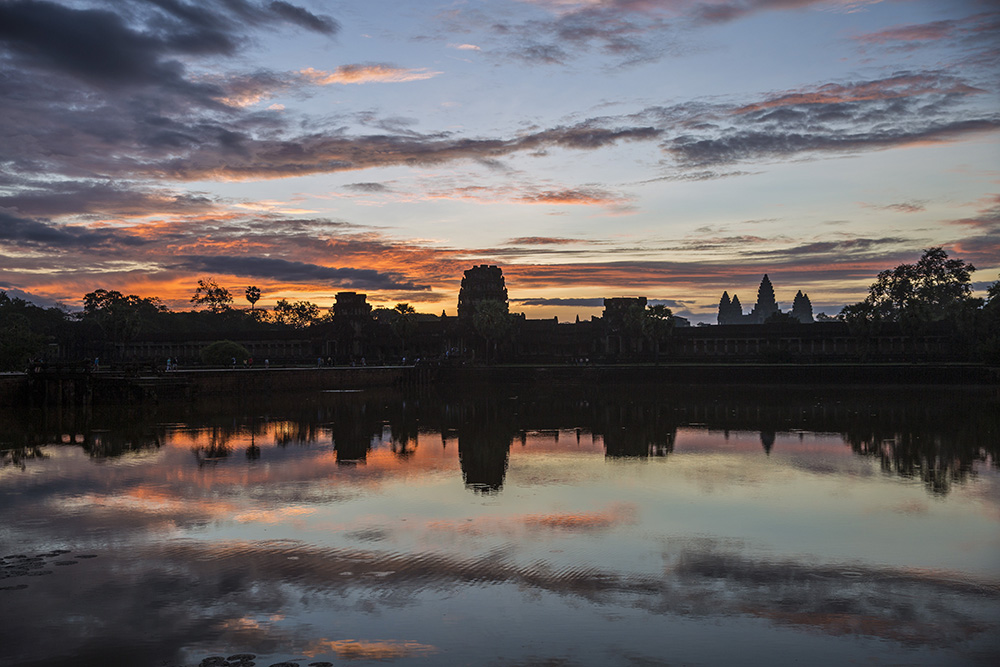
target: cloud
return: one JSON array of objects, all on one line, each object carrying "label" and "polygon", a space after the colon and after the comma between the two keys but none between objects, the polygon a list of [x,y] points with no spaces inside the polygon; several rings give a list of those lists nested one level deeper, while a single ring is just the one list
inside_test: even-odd
[{"label": "cloud", "polygon": [[961,225],[984,230],[1000,230],[1000,194],[995,194],[986,198],[976,216],[961,218],[951,221],[951,224]]},{"label": "cloud", "polygon": [[601,188],[588,187],[583,188],[556,190],[547,190],[526,194],[519,197],[515,200],[522,203],[538,204],[616,206],[626,204],[628,201]]},{"label": "cloud", "polygon": [[683,41],[692,26],[726,23],[763,11],[790,11],[811,8],[828,10],[851,11],[881,0],[521,0],[546,11],[515,23],[506,16],[485,16],[476,11],[448,13],[448,17],[454,31],[464,22],[474,24],[509,42],[504,51],[507,57],[536,65],[568,65],[575,62],[576,54],[597,51],[620,59],[620,64],[625,65],[658,60],[668,53],[681,53],[686,51]]},{"label": "cloud", "polygon": [[523,306],[570,306],[596,308],[604,307],[604,298],[576,298],[572,297],[560,298],[541,298],[511,299],[511,302],[519,304]]},{"label": "cloud", "polygon": [[1000,129],[1000,114],[988,109],[971,106],[971,99],[983,92],[956,77],[938,72],[898,73],[888,78],[847,84],[831,84],[773,95],[761,101],[727,108],[699,106],[646,110],[666,123],[673,121],[674,135],[663,143],[663,148],[685,168],[699,170],[755,160],[786,159],[805,154],[847,153],[962,140]]},{"label": "cloud", "polygon": [[902,202],[883,205],[878,205],[862,203],[863,207],[881,210],[888,210],[903,213],[916,213],[926,210],[925,201],[913,200],[915,201]]},{"label": "cloud", "polygon": [[46,249],[95,248],[111,244],[140,245],[148,242],[140,238],[110,230],[99,229],[95,230],[79,226],[61,225],[17,217],[0,210],[0,241],[22,246],[38,246]]},{"label": "cloud", "polygon": [[426,285],[420,285],[405,280],[397,274],[387,274],[373,269],[339,268],[269,257],[204,256],[180,256],[177,267],[187,271],[218,273],[256,278],[267,278],[285,282],[300,283],[324,282],[333,286],[383,290],[424,291],[431,289]]},{"label": "cloud", "polygon": [[391,189],[387,186],[383,184],[374,182],[360,182],[343,185],[344,189],[365,193],[380,193],[391,192]]},{"label": "cloud", "polygon": [[385,83],[407,82],[430,79],[442,73],[425,69],[405,69],[386,64],[374,63],[372,64],[355,64],[340,66],[333,73],[309,68],[304,69],[299,72],[307,81],[317,85],[344,84]]},{"label": "cloud", "polygon": [[313,31],[329,35],[336,34],[340,28],[339,24],[333,19],[329,17],[316,15],[301,7],[279,0],[269,2],[268,7],[273,13],[289,22]]},{"label": "cloud", "polygon": [[217,209],[216,203],[208,196],[196,193],[184,193],[162,189],[149,189],[125,183],[86,181],[19,181],[17,189],[8,189],[11,194],[0,195],[0,209],[9,209],[22,215],[46,218],[56,216],[77,215],[89,215],[115,218],[184,213],[200,213]]},{"label": "cloud", "polygon": [[465,50],[480,51],[481,49],[480,47],[472,44],[448,44],[449,48],[460,50]]},{"label": "cloud", "polygon": [[126,15],[135,23],[129,25],[116,10],[120,6],[109,3],[109,9],[77,9],[50,2],[22,0],[0,4],[0,45],[21,63],[34,68],[52,68],[96,85],[153,85],[199,92],[199,86],[185,79],[185,66],[174,56],[233,55],[241,46],[242,36],[251,28],[283,21],[329,35],[336,33],[336,22],[285,2],[272,2],[266,6],[257,6],[238,0],[230,3],[189,5],[181,2],[135,3]]},{"label": "cloud", "polygon": [[150,176],[180,180],[223,179],[237,180],[288,177],[319,173],[329,173],[390,166],[425,166],[465,159],[488,159],[549,147],[583,150],[592,150],[625,141],[647,141],[659,138],[661,131],[651,127],[601,127],[589,120],[571,126],[559,126],[507,139],[471,139],[442,134],[424,134],[351,136],[339,133],[318,133],[287,139],[260,139],[239,131],[227,134],[218,126],[204,127],[204,142],[196,142],[197,129],[189,137],[178,138],[177,145],[186,155],[132,166]]},{"label": "cloud", "polygon": [[511,245],[560,245],[580,243],[581,241],[569,238],[549,237],[541,237],[535,236],[533,237],[521,237],[510,239],[507,243]]},{"label": "cloud", "polygon": [[808,134],[767,131],[736,130],[715,138],[694,138],[687,136],[674,139],[665,149],[679,159],[682,164],[696,167],[755,160],[782,158],[808,153],[837,152],[853,152],[901,147],[932,143],[942,143],[1000,130],[1000,117],[935,123],[920,128],[894,127],[873,129],[869,131],[848,133],[834,132],[816,132]]},{"label": "cloud", "polygon": [[986,91],[967,84],[955,77],[934,73],[904,73],[884,79],[846,84],[826,84],[817,88],[785,93],[758,103],[750,104],[735,110],[734,114],[743,114],[773,108],[815,104],[839,104],[843,103],[916,97],[929,94],[940,95],[967,95],[981,93]]},{"label": "cloud", "polygon": [[56,301],[45,297],[39,296],[11,286],[0,284],[0,291],[5,292],[10,299],[21,299],[40,307],[45,308],[58,307],[63,305]]},{"label": "cloud", "polygon": [[897,46],[901,45],[907,48],[916,48],[922,42],[937,42],[945,40],[976,40],[991,41],[1000,25],[1000,12],[985,12],[958,19],[941,20],[923,23],[898,25],[872,32],[858,34],[853,39],[866,44]]}]

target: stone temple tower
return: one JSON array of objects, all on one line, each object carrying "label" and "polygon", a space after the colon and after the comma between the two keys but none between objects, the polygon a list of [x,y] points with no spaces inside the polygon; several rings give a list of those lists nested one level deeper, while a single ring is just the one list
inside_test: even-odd
[{"label": "stone temple tower", "polygon": [[502,271],[497,265],[478,265],[465,271],[461,284],[458,301],[458,316],[460,320],[470,321],[475,313],[476,306],[483,301],[492,300],[502,302],[506,309],[508,296]]},{"label": "stone temple tower", "polygon": [[780,311],[776,302],[773,287],[767,274],[765,274],[760,284],[758,291],[757,301],[751,313],[751,321],[755,323],[762,323],[773,314]]}]

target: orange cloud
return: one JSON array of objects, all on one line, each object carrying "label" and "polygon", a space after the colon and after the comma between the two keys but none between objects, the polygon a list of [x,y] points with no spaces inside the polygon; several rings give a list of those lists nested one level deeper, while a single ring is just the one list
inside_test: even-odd
[{"label": "orange cloud", "polygon": [[429,70],[425,68],[413,69],[400,68],[385,64],[369,64],[367,65],[344,65],[331,72],[307,68],[299,72],[305,79],[316,85],[382,83],[394,83],[424,80],[438,76],[441,72]]},{"label": "orange cloud", "polygon": [[765,101],[744,106],[734,110],[733,114],[742,114],[766,109],[805,104],[829,104],[913,97],[930,94],[973,94],[985,92],[981,89],[956,81],[923,75],[901,75],[886,79],[850,85],[828,84],[811,91],[790,92]]},{"label": "orange cloud", "polygon": [[514,200],[522,203],[537,204],[580,205],[601,206],[619,206],[624,204],[628,201],[602,190],[585,188],[581,189],[550,190],[524,195]]}]

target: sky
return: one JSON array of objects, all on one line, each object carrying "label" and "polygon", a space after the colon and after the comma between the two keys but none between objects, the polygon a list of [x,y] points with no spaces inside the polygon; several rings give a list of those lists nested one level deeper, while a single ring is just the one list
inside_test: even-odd
[{"label": "sky", "polygon": [[879,271],[914,260],[935,245],[974,265],[977,295],[1000,274],[1000,2],[987,0],[375,0],[348,2],[261,0],[0,0],[0,288],[42,304],[79,308],[84,294],[99,288],[161,298],[171,309],[186,309],[199,279],[212,278],[232,291],[240,308],[245,286],[258,285],[263,307],[282,299],[307,300],[328,309],[338,291],[363,291],[374,306],[408,302],[422,312],[455,314],[462,272],[477,264],[498,264],[504,271],[512,311],[563,321],[600,315],[605,297],[643,296],[695,321],[713,321],[724,289],[751,307],[762,275],[769,274],[780,308],[788,310],[797,289],[808,293],[815,311],[831,314],[863,298]]}]

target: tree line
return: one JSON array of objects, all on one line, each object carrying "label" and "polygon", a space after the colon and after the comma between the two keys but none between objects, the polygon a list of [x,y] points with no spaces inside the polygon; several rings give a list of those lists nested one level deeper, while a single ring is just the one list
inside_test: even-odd
[{"label": "tree line", "polygon": [[[65,306],[44,308],[0,290],[0,371],[23,370],[31,359],[51,357],[53,348],[61,350],[63,358],[76,359],[104,356],[108,347],[148,337],[179,335],[204,339],[247,335],[259,332],[301,331],[333,322],[333,308],[324,311],[313,302],[281,299],[269,310],[255,307],[263,293],[258,286],[247,286],[243,292],[250,308],[235,307],[233,293],[210,277],[198,280],[190,301],[193,309],[186,311],[172,311],[157,297],[146,297],[100,288],[83,295],[83,311],[70,312]],[[410,304],[402,303],[392,308],[377,308],[372,311],[373,320],[385,325],[403,339],[412,331],[416,312]]]},{"label": "tree line", "polygon": [[[22,370],[31,358],[47,357],[54,346],[66,359],[101,355],[108,346],[165,334],[207,339],[253,334],[262,331],[299,331],[334,323],[332,307],[325,312],[312,302],[281,299],[269,310],[255,307],[263,294],[257,286],[246,286],[243,295],[250,308],[237,308],[231,291],[210,278],[200,278],[191,297],[192,311],[170,311],[158,297],[143,297],[99,288],[83,296],[83,310],[75,313],[59,307],[44,308],[0,290],[0,370]],[[1000,365],[1000,278],[987,286],[985,299],[973,296],[972,277],[976,267],[958,258],[949,258],[941,247],[926,249],[918,261],[879,272],[864,300],[844,307],[837,317],[858,337],[871,337],[893,328],[911,337],[934,331],[948,331],[967,349],[970,357]],[[669,308],[659,305],[627,311],[614,327],[629,339],[658,339],[668,334],[674,322]],[[473,319],[474,329],[485,339],[487,360],[496,354],[497,344],[510,335],[516,323],[503,302],[482,302]],[[376,308],[371,311],[371,323],[401,341],[404,352],[420,318],[435,316],[418,314],[410,304],[401,303],[392,308]]]}]

